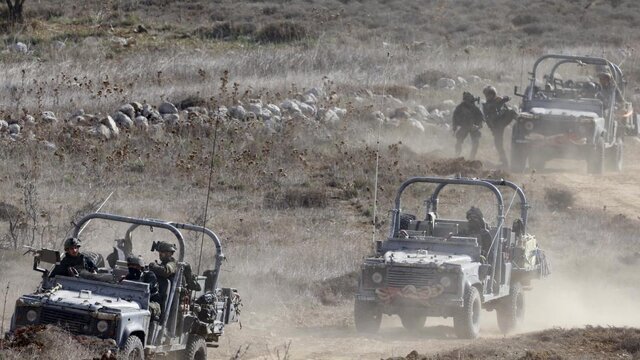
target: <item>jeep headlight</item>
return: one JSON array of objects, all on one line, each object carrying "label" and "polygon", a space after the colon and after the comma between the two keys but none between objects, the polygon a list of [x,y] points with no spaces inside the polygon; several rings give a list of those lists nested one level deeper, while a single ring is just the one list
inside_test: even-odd
[{"label": "jeep headlight", "polygon": [[38,317],[38,313],[36,310],[32,309],[31,309],[26,312],[26,318],[29,323],[34,323],[37,321]]},{"label": "jeep headlight", "polygon": [[101,333],[105,333],[109,328],[109,324],[108,322],[104,320],[99,320],[96,325],[96,329]]},{"label": "jeep headlight", "polygon": [[383,277],[381,273],[379,272],[375,272],[371,274],[371,279],[375,284],[379,284],[383,281]]},{"label": "jeep headlight", "polygon": [[442,276],[440,279],[440,284],[445,288],[449,288],[447,287],[451,286],[452,282],[451,278],[447,276]]}]

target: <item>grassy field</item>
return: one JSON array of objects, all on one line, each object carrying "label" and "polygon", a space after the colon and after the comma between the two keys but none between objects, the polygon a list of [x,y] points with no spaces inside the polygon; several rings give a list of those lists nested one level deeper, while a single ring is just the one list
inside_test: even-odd
[{"label": "grassy field", "polygon": [[[634,253],[640,251],[636,235],[637,219],[599,210],[599,206],[578,206],[547,194],[559,184],[544,182],[538,174],[513,176],[497,168],[488,131],[482,139],[480,164],[452,158],[453,140],[445,128],[434,128],[422,133],[404,129],[382,129],[368,119],[373,111],[390,112],[399,107],[446,108],[442,101],[459,98],[464,89],[478,94],[487,83],[495,84],[501,93],[511,94],[514,85],[522,85],[535,58],[551,51],[605,56],[622,65],[632,85],[637,81],[638,3],[634,1],[503,1],[348,1],[216,1],[114,0],[101,3],[39,0],[27,3],[24,24],[2,26],[4,44],[9,48],[19,40],[28,46],[27,54],[8,50],[0,53],[3,82],[0,88],[0,118],[21,122],[27,113],[39,118],[42,111],[54,111],[61,121],[56,125],[26,126],[33,136],[14,141],[0,132],[0,241],[1,249],[0,290],[9,286],[8,311],[17,296],[34,288],[38,280],[28,257],[21,257],[20,245],[59,247],[75,218],[95,208],[110,192],[115,192],[102,211],[202,224],[208,188],[211,193],[206,224],[220,234],[228,261],[223,264],[222,283],[240,288],[249,318],[269,317],[269,321],[294,328],[327,325],[351,326],[350,319],[324,314],[348,312],[358,263],[372,250],[372,239],[385,237],[394,189],[408,176],[445,175],[509,177],[524,185],[534,207],[529,224],[551,256],[559,280],[546,288],[550,291],[568,290],[561,307],[540,298],[543,310],[570,313],[576,302],[605,311],[617,302],[623,309],[637,296]],[[260,121],[238,121],[213,117],[175,129],[157,129],[151,132],[127,131],[107,142],[92,138],[64,123],[78,108],[95,115],[109,115],[131,100],[153,104],[196,98],[211,111],[255,99],[278,104],[315,86],[327,93],[319,105],[344,107],[348,115],[333,127],[311,121],[287,121],[282,131],[269,135]],[[106,253],[124,229],[95,222],[86,231],[87,248]],[[443,203],[460,217],[472,202],[489,209],[487,196],[452,191]],[[440,90],[433,86],[439,77],[470,78],[473,74],[482,80],[451,90]],[[150,243],[163,235],[142,231],[136,251],[151,261]],[[618,291],[612,294],[584,294],[593,278]],[[188,237],[189,262],[198,264],[199,237]],[[416,192],[406,207],[414,209],[422,204],[423,194]],[[609,314],[612,323],[625,325],[625,314]],[[203,267],[209,266],[213,250],[205,247]],[[213,166],[212,186],[208,187],[211,162]],[[374,201],[376,177],[378,185],[376,207]],[[215,134],[219,145],[212,151]]]}]

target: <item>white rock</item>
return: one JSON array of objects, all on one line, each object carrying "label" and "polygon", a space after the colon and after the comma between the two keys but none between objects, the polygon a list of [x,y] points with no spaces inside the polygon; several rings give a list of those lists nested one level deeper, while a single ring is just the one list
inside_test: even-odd
[{"label": "white rock", "polygon": [[42,112],[42,119],[43,123],[48,123],[50,124],[55,123],[58,121],[54,113],[50,111],[46,111]]},{"label": "white rock", "polygon": [[455,80],[448,78],[440,78],[437,82],[437,87],[440,89],[454,89],[456,85]]},{"label": "white rock", "polygon": [[119,112],[122,113],[131,119],[135,118],[136,112],[136,111],[133,105],[131,104],[125,104],[120,107]]},{"label": "white rock", "polygon": [[297,103],[297,104],[299,108],[304,115],[308,117],[312,117],[316,115],[317,111],[316,107],[315,106],[300,102]]},{"label": "white rock", "polygon": [[44,146],[46,148],[54,151],[57,150],[57,146],[54,143],[44,140],[43,139],[42,143]]},{"label": "white rock", "polygon": [[4,120],[0,120],[0,132],[5,131],[3,130],[8,129],[9,125],[8,125],[7,121]]},{"label": "white rock", "polygon": [[124,38],[115,36],[110,39],[112,42],[117,44],[121,46],[127,46],[128,42],[128,40]]},{"label": "white rock", "polygon": [[21,129],[20,125],[15,123],[8,125],[8,130],[9,134],[16,135],[20,133]]},{"label": "white rock", "polygon": [[124,128],[129,129],[133,126],[133,122],[130,117],[126,114],[120,111],[119,111],[114,114],[113,119],[117,125]]},{"label": "white rock", "polygon": [[106,116],[108,117],[101,119],[101,124],[105,125],[108,129],[113,137],[117,137],[119,134],[119,129],[114,120],[111,116]]},{"label": "white rock", "polygon": [[163,114],[162,117],[166,124],[170,126],[174,126],[178,125],[180,120],[180,116],[177,114]]},{"label": "white rock", "polygon": [[421,105],[417,105],[415,109],[416,114],[423,120],[425,120],[428,118],[429,114],[429,113],[425,106]]},{"label": "white rock", "polygon": [[168,114],[177,114],[178,110],[175,105],[169,102],[164,102],[159,106],[158,110],[161,115]]},{"label": "white rock", "polygon": [[315,105],[317,102],[316,96],[310,93],[302,96],[302,102],[306,104],[313,105]]},{"label": "white rock", "polygon": [[137,116],[134,121],[136,128],[138,128],[144,130],[148,130],[149,126],[147,118],[143,116]]},{"label": "white rock", "polygon": [[233,118],[240,120],[244,120],[247,116],[247,112],[243,106],[241,105],[236,105],[238,106],[233,106],[229,108],[229,115]]},{"label": "white rock", "polygon": [[482,82],[482,78],[476,75],[471,75],[469,78],[469,82],[473,84],[476,84]]},{"label": "white rock", "polygon": [[263,103],[259,102],[248,103],[246,110],[255,114],[260,114],[262,110],[262,104]]},{"label": "white rock", "polygon": [[313,95],[316,100],[325,96],[325,94],[323,90],[317,87],[313,87],[306,91],[305,91],[304,95],[308,95],[309,94]]},{"label": "white rock", "polygon": [[297,103],[289,99],[287,99],[280,104],[280,108],[285,111],[293,114],[298,113],[302,113],[300,108]]},{"label": "white rock", "polygon": [[267,104],[266,107],[266,109],[270,111],[273,115],[280,116],[281,116],[281,111],[279,107],[277,105],[273,104]]},{"label": "white rock", "polygon": [[28,46],[25,44],[21,42],[17,42],[12,46],[12,50],[18,53],[20,53],[24,54],[28,53]]},{"label": "white rock", "polygon": [[35,118],[31,115],[26,115],[24,119],[25,124],[28,125],[35,125],[36,123],[36,122]]},{"label": "white rock", "polygon": [[88,36],[82,40],[82,44],[86,46],[95,47],[99,45],[100,43],[100,39],[96,37],[92,36]]},{"label": "white rock", "polygon": [[103,124],[97,124],[96,126],[89,129],[89,134],[90,134],[104,140],[106,140],[110,139],[111,135],[111,133],[107,126]]},{"label": "white rock", "polygon": [[411,119],[408,119],[408,124],[413,128],[421,132],[424,132],[425,130],[425,129],[423,125],[419,120],[413,118],[409,118]]},{"label": "white rock", "polygon": [[57,40],[52,43],[54,49],[59,50],[61,50],[65,48],[66,46],[66,44],[62,41]]},{"label": "white rock", "polygon": [[369,120],[378,123],[384,123],[386,120],[386,118],[383,112],[381,111],[374,111],[368,116]]},{"label": "white rock", "polygon": [[443,101],[443,105],[448,108],[452,108],[456,106],[455,102],[453,100],[449,99]]},{"label": "white rock", "polygon": [[331,124],[335,124],[339,122],[340,122],[340,118],[336,113],[336,112],[331,109],[327,109],[329,110],[324,111],[324,113],[321,120],[326,123]]},{"label": "white rock", "polygon": [[268,109],[264,109],[264,107],[259,114],[257,114],[260,118],[265,119],[269,119],[274,115]]},{"label": "white rock", "polygon": [[347,113],[347,110],[343,108],[337,107],[333,107],[332,109],[339,118],[341,119],[345,117]]},{"label": "white rock", "polygon": [[468,81],[464,78],[460,76],[458,76],[456,80],[457,80],[458,85],[467,85],[468,83]]}]

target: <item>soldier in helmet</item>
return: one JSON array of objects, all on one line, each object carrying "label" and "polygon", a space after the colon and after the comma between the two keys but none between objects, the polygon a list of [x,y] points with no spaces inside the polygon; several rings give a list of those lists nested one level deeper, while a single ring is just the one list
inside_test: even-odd
[{"label": "soldier in helmet", "polygon": [[468,223],[467,229],[464,235],[476,237],[480,243],[481,249],[481,255],[486,258],[490,249],[492,240],[488,227],[485,221],[482,213],[480,209],[473,206],[467,211],[466,216]]},{"label": "soldier in helmet", "polygon": [[622,104],[624,100],[620,91],[613,80],[611,75],[608,70],[604,70],[598,73],[598,77],[601,90],[597,95],[603,102],[605,112],[606,110],[607,112],[610,108],[612,100],[615,98],[616,104]]},{"label": "soldier in helmet", "polygon": [[157,321],[159,320],[161,312],[160,301],[161,303],[161,297],[159,293],[159,288],[156,275],[150,271],[145,271],[145,264],[142,257],[131,256],[127,258],[127,264],[129,272],[124,278],[126,280],[142,282],[149,284],[150,297],[149,302],[149,308],[152,320]]},{"label": "soldier in helmet", "polygon": [[155,246],[155,250],[158,251],[160,264],[153,262],[149,264],[149,270],[153,272],[158,278],[168,279],[172,279],[176,272],[177,266],[176,260],[173,257],[174,252],[175,254],[176,249],[175,245],[165,242],[161,241]]},{"label": "soldier in helmet", "polygon": [[483,114],[475,104],[476,99],[470,92],[463,92],[462,101],[455,109],[452,118],[452,129],[457,141],[455,147],[456,156],[460,156],[463,143],[468,135],[470,136],[472,145],[469,158],[474,161],[477,152],[481,135],[480,129],[482,128],[483,118]]},{"label": "soldier in helmet", "polygon": [[505,166],[508,166],[508,161],[504,147],[504,130],[517,115],[515,111],[507,107],[506,103],[511,99],[507,96],[498,97],[495,87],[491,86],[487,86],[482,90],[486,100],[482,107],[484,115],[485,121],[492,132],[494,139],[494,144],[499,155],[501,163]]},{"label": "soldier in helmet", "polygon": [[65,255],[58,265],[56,265],[50,275],[50,277],[61,276],[78,276],[82,273],[96,273],[97,267],[91,259],[80,252],[81,242],[78,238],[71,237],[65,240],[64,245]]}]

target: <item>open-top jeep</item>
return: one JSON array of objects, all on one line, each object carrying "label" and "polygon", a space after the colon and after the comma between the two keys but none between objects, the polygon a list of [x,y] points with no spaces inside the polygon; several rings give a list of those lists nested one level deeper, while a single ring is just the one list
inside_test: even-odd
[{"label": "open-top jeep", "polygon": [[[623,135],[638,135],[638,120],[630,102],[625,101],[625,80],[620,68],[606,59],[594,57],[559,55],[552,55],[541,56],[534,64],[529,85],[523,94],[519,94],[516,86],[515,95],[522,97],[520,113],[513,126],[511,148],[511,162],[513,171],[522,172],[528,166],[533,169],[541,170],[547,161],[556,158],[570,158],[586,160],[588,173],[602,173],[604,169],[621,171],[623,158]],[[604,86],[597,81],[593,81],[593,75],[604,76],[608,86]],[[561,77],[560,73],[561,69],[566,71]]]},{"label": "open-top jeep", "polygon": [[[127,264],[122,254],[115,260],[114,268],[100,268],[97,273],[81,273],[77,276],[60,276],[50,277],[51,269],[40,265],[44,263],[55,264],[60,262],[60,252],[44,249],[35,251],[34,270],[42,273],[42,281],[36,293],[21,296],[16,302],[9,336],[21,327],[39,324],[55,324],[75,334],[97,337],[109,341],[119,349],[121,357],[128,359],[141,359],[150,354],[161,355],[176,354],[183,359],[207,359],[207,346],[215,348],[225,325],[239,320],[240,297],[234,288],[217,288],[218,277],[223,256],[221,243],[217,235],[209,229],[194,225],[156,220],[134,218],[102,213],[93,213],[82,218],[75,227],[74,237],[78,236],[85,224],[94,219],[131,224],[128,228],[125,238],[132,242],[131,232],[140,226],[168,230],[177,238],[177,272],[168,279],[158,279],[161,313],[158,321],[153,320],[149,309],[150,289],[147,283],[123,280],[128,271]],[[189,265],[183,262],[185,255],[185,243],[181,230],[202,233],[212,240],[215,247],[214,267],[194,277],[201,290],[190,290],[182,280],[184,272]]]},{"label": "open-top jeep", "polygon": [[[510,181],[454,178],[415,177],[405,181],[398,190],[392,212],[390,233],[386,241],[377,241],[375,254],[365,259],[361,267],[361,275],[356,295],[354,312],[356,329],[361,332],[376,332],[380,328],[382,315],[399,315],[404,327],[413,331],[423,328],[427,317],[453,317],[455,333],[462,338],[474,338],[478,336],[481,309],[497,310],[498,327],[505,333],[515,329],[524,316],[524,295],[522,291],[530,288],[531,280],[546,276],[549,270],[544,254],[537,246],[535,238],[526,232],[528,204],[522,189]],[[448,185],[479,187],[489,189],[495,197],[497,208],[496,226],[483,228],[483,233],[474,234],[470,229],[468,220],[438,218],[438,204],[440,192]],[[435,184],[435,188],[426,201],[426,212],[421,220],[414,215],[402,213],[401,198],[407,187],[417,183]],[[515,219],[511,228],[504,226],[504,205],[502,193],[499,188],[511,188],[520,199],[520,217]],[[489,236],[490,245],[483,249],[482,235]]]}]

